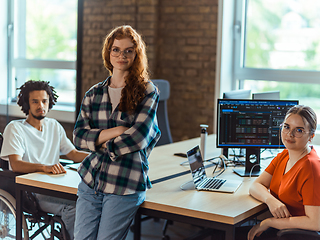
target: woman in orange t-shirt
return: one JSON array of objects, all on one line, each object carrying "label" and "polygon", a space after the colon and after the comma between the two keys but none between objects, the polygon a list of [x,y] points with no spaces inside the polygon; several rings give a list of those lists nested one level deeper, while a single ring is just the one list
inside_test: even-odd
[{"label": "woman in orange t-shirt", "polygon": [[320,231],[320,191],[313,191],[320,183],[320,159],[315,150],[309,144],[313,138],[317,124],[317,120],[316,115],[310,107],[298,105],[291,108],[287,113],[284,121],[281,127],[281,137],[286,149],[277,155],[266,169],[254,182],[250,188],[249,192],[255,198],[267,204],[270,211],[273,216],[264,220],[252,228],[248,234],[248,240],[253,240],[255,236],[260,236],[263,232],[269,228],[283,229],[292,228],[297,228],[316,231]]}]

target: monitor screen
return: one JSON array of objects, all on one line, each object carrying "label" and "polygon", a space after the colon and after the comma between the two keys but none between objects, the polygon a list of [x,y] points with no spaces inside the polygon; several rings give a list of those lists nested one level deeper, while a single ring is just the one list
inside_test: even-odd
[{"label": "monitor screen", "polygon": [[251,90],[248,90],[243,89],[239,90],[236,90],[228,92],[224,92],[223,94],[223,98],[226,99],[251,99]]},{"label": "monitor screen", "polygon": [[252,99],[257,100],[280,100],[280,91],[269,91],[269,92],[253,93],[252,94]]},{"label": "monitor screen", "polygon": [[261,173],[260,166],[260,148],[285,148],[280,137],[280,125],[284,120],[285,115],[290,108],[298,104],[298,101],[282,100],[250,100],[222,99],[218,99],[217,106],[218,116],[217,125],[217,147],[224,148],[224,152],[229,148],[245,148],[245,168],[241,169],[237,168],[233,170],[236,173],[241,176],[257,176]]},{"label": "monitor screen", "polygon": [[281,141],[280,143],[279,130],[279,125],[283,122],[285,115],[289,108],[298,104],[298,101],[284,100],[245,100],[223,99],[218,99],[218,104],[217,108],[218,112],[217,137],[217,147],[248,148],[248,147],[269,148],[274,148],[285,147]]}]

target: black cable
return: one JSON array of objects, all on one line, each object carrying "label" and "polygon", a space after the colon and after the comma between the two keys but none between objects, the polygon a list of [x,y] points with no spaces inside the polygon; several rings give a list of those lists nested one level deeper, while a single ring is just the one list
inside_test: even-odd
[{"label": "black cable", "polygon": [[[221,162],[221,166],[223,166],[223,168],[222,168],[217,172],[216,171],[216,170],[219,165],[217,162],[216,165],[212,173],[213,177],[214,178],[218,177],[219,176],[223,173],[225,172],[226,168],[225,160],[221,157],[219,157],[219,158]],[[214,176],[216,173],[219,173],[215,176]]]}]

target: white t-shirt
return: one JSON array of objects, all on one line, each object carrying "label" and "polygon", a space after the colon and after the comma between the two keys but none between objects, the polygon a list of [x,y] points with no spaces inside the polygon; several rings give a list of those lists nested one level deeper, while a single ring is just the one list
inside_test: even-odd
[{"label": "white t-shirt", "polygon": [[112,105],[112,113],[114,110],[118,105],[120,101],[121,97],[121,92],[123,88],[124,87],[118,88],[113,88],[109,86],[108,86],[109,91],[110,101]]},{"label": "white t-shirt", "polygon": [[65,131],[59,122],[54,119],[48,118],[44,118],[41,132],[32,126],[24,119],[11,121],[5,128],[3,136],[4,139],[1,151],[1,158],[8,161],[9,160],[8,156],[13,154],[20,155],[23,161],[34,163],[39,163],[48,165],[52,165],[58,163],[60,154],[65,155],[72,151],[75,147],[67,137]]}]

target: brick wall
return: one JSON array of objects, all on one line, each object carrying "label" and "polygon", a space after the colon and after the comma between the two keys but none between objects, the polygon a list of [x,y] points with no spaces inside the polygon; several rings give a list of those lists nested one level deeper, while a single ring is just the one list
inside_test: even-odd
[{"label": "brick wall", "polygon": [[[103,65],[101,55],[102,44],[105,36],[114,27],[125,24],[130,25],[142,34],[147,46],[147,50],[152,79],[160,78],[168,80],[171,85],[171,95],[168,103],[169,119],[173,140],[177,141],[200,136],[200,124],[209,124],[209,133],[213,132],[213,125],[215,73],[216,45],[218,0],[95,0],[84,0],[83,32],[82,83],[82,96],[93,85],[103,80],[109,75]],[[71,140],[74,124],[62,123],[66,130],[68,136]],[[3,132],[5,124],[0,124],[0,131]],[[0,119],[0,123],[6,123],[5,117]]]},{"label": "brick wall", "polygon": [[125,24],[130,25],[143,35],[144,39],[147,44],[148,57],[149,57],[151,69],[154,68],[155,48],[156,25],[157,21],[156,12],[156,1],[146,0],[141,0],[137,1],[133,0],[84,0],[83,35],[83,44],[82,48],[83,52],[82,65],[82,91],[83,95],[91,86],[105,79],[108,75],[108,71],[104,68],[101,55],[102,45],[105,37],[111,29],[117,26]]},{"label": "brick wall", "polygon": [[195,1],[191,0],[162,0],[159,9],[159,29],[158,33],[159,37],[158,46],[158,64],[155,72],[158,77],[164,78],[170,81],[172,90],[169,105],[169,109],[170,123],[174,139],[178,140],[200,136],[200,124],[210,124],[209,132],[213,131],[213,107],[214,97],[215,75],[217,8],[217,0],[199,0]]},{"label": "brick wall", "polygon": [[83,95],[91,86],[105,79],[109,75],[103,66],[101,56],[102,43],[106,34],[114,27],[124,24],[129,24],[144,36],[147,46],[147,50],[152,78],[160,78],[168,80],[171,85],[171,94],[168,104],[169,118],[173,140],[177,141],[200,136],[200,124],[209,124],[209,133],[213,133],[213,125],[215,73],[216,45],[217,23],[218,0],[94,0],[84,0],[84,12],[82,74],[82,91]]}]

